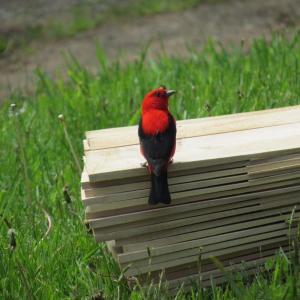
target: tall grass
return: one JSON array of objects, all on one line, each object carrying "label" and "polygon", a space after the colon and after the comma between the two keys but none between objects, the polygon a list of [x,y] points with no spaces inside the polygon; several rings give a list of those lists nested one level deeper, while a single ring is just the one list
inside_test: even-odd
[{"label": "tall grass", "polygon": [[[162,56],[153,61],[145,59],[145,53],[136,61],[123,66],[117,61],[110,64],[102,52],[98,50],[99,73],[92,75],[70,57],[67,81],[58,78],[53,80],[41,71],[37,71],[36,90],[32,96],[12,95],[0,112],[0,270],[0,299],[79,299],[103,296],[107,299],[142,299],[146,297],[153,299],[169,299],[164,289],[152,289],[144,294],[137,287],[130,291],[120,271],[102,244],[96,244],[84,225],[84,210],[80,200],[80,179],[74,155],[82,156],[82,142],[84,131],[115,126],[123,126],[137,123],[142,97],[149,90],[163,84],[178,91],[171,104],[171,109],[177,119],[199,117],[262,109],[296,104],[300,104],[300,34],[289,41],[276,35],[269,44],[263,39],[255,41],[249,50],[234,48],[228,51],[210,42],[201,53],[191,51],[186,59]],[[240,294],[245,299],[291,299],[299,289],[298,272],[295,276],[290,259],[281,253],[276,262],[268,262],[270,269],[277,269],[277,273],[257,273],[252,284],[240,280],[234,285],[243,290],[238,295],[230,283],[222,289],[215,287],[198,293],[197,289],[190,294],[191,299],[238,299]],[[67,131],[75,153],[70,152],[63,127],[58,119],[58,114],[63,114]],[[185,299],[184,293],[180,293],[177,299]],[[11,108],[10,103],[15,103],[16,107]]]}]

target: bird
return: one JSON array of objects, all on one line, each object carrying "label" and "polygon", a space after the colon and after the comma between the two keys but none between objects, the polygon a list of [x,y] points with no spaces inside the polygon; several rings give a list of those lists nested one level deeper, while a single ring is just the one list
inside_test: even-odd
[{"label": "bird", "polygon": [[169,97],[177,92],[174,90],[168,90],[164,85],[151,91],[146,94],[142,103],[142,109],[141,116],[138,127],[138,133],[140,145],[140,150],[147,162],[145,165],[147,167],[151,177],[151,186],[148,201],[148,205],[155,205],[159,203],[166,204],[166,205],[171,203],[171,198],[168,185],[168,167],[172,160],[175,153],[176,145],[176,120],[169,111],[168,105]]}]

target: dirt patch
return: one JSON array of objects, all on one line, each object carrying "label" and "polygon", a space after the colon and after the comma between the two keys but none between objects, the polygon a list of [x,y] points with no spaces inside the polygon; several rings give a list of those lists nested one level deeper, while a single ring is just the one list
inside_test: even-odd
[{"label": "dirt patch", "polygon": [[28,92],[32,91],[34,84],[34,69],[41,68],[52,76],[65,69],[65,59],[63,53],[71,52],[84,66],[92,71],[96,71],[97,67],[96,58],[96,46],[98,42],[104,49],[108,57],[112,59],[121,53],[124,60],[130,60],[136,58],[147,42],[152,41],[149,55],[154,56],[161,51],[161,45],[163,41],[165,52],[174,55],[186,55],[188,45],[199,50],[210,37],[225,44],[232,43],[238,44],[243,40],[247,45],[252,39],[262,35],[269,37],[272,31],[282,30],[288,28],[293,31],[300,27],[300,9],[299,0],[267,0],[263,1],[257,0],[248,1],[234,0],[200,5],[196,8],[179,13],[162,14],[157,16],[139,17],[121,24],[115,23],[105,24],[98,28],[79,34],[72,38],[56,41],[35,41],[30,45],[31,53],[24,53],[20,50],[5,59],[0,60],[1,75],[0,80],[0,96],[2,100],[13,90],[20,88]]}]

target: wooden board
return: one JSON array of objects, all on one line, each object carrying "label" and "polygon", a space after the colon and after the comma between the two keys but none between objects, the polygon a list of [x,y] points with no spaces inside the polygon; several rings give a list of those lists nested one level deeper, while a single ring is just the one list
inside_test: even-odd
[{"label": "wooden board", "polygon": [[[158,271],[151,272],[151,280],[154,285],[158,283],[161,279],[161,272],[164,272],[162,280],[166,280],[170,281],[187,277],[193,275],[197,275],[202,274],[209,271],[212,271],[218,268],[210,257],[206,259],[199,258],[199,261],[179,266],[177,266]],[[234,252],[216,257],[219,262],[224,266],[262,258],[267,256],[272,255],[280,249],[285,252],[289,250],[288,241],[280,241],[282,242],[273,243],[258,247],[253,247],[245,250]],[[137,277],[141,285],[149,284],[149,278],[148,274],[142,274]]]},{"label": "wooden board", "polygon": [[[205,185],[205,181],[206,182],[211,184],[212,180],[219,179],[232,176],[246,175],[246,167],[239,167],[237,168],[231,168],[227,169],[201,173],[191,174],[182,176],[172,177],[168,179],[169,186],[177,184],[198,181],[202,181]],[[150,181],[148,177],[146,181],[137,182],[125,184],[120,185],[118,184],[112,186],[96,188],[92,188],[84,189],[85,197],[91,197],[109,195],[114,194],[134,191],[148,189],[150,188]],[[87,174],[84,175],[88,178]]]},{"label": "wooden board", "polygon": [[[203,176],[212,172],[217,171],[226,171],[228,175],[231,175],[231,171],[233,172],[232,175],[235,175],[234,170],[238,168],[244,168],[244,172],[242,173],[247,173],[245,167],[249,164],[249,160],[240,160],[242,161],[232,162],[228,164],[218,164],[213,166],[196,168],[192,166],[187,170],[178,170],[173,172],[169,172],[168,175],[169,180],[174,177],[186,176],[198,174],[203,174]],[[117,185],[121,187],[124,185],[125,186],[128,184],[139,184],[142,182],[149,182],[149,175],[147,171],[143,176],[130,177],[126,178],[126,177],[115,179],[117,180],[111,180],[96,182],[90,182],[85,166],[84,168],[81,180],[81,186],[83,189],[108,188],[108,189]]]},{"label": "wooden board", "polygon": [[[294,179],[285,181],[266,184],[257,186],[249,186],[248,187],[249,183],[237,183],[219,187],[214,189],[210,188],[199,190],[192,190],[180,193],[173,195],[172,203],[169,207],[180,204],[218,198],[228,196],[258,191],[265,190],[287,186],[298,185],[300,184],[300,179]],[[138,199],[129,200],[123,201],[119,201],[115,203],[104,203],[98,204],[91,206],[86,207],[86,217],[89,219],[94,218],[98,218],[111,215],[115,215],[148,209],[149,210],[154,209],[148,205],[148,198],[140,198]],[[156,208],[162,207],[165,205],[157,205]],[[128,209],[127,211],[123,211],[122,209]]]},{"label": "wooden board", "polygon": [[[246,271],[248,276],[253,273],[257,272],[259,266],[263,265],[266,261],[274,256],[275,250],[272,250],[265,253],[262,253],[262,257],[257,256],[249,260],[247,257],[243,258],[240,262],[231,263],[226,261],[224,264],[224,270],[220,270],[215,267],[214,269],[201,273],[201,286],[203,287],[211,285],[211,280],[215,284],[219,284],[236,277],[235,276],[236,272],[242,272]],[[167,286],[172,294],[172,290],[177,291],[180,287],[183,283],[187,289],[191,289],[191,284],[197,280],[199,284],[200,274],[195,273],[191,275],[168,281]]]},{"label": "wooden board", "polygon": [[[207,193],[206,188],[213,192],[221,190],[221,186],[226,185],[226,190],[230,184],[246,182],[248,181],[248,175],[244,174],[240,175],[235,175],[229,176],[213,179],[185,182],[174,184],[170,184],[169,188],[172,198],[176,199],[176,193],[190,190],[201,189]],[[105,195],[90,197],[86,196],[85,190],[82,190],[82,200],[84,205],[87,206],[98,204],[102,204],[112,203],[120,201],[127,201],[133,199],[137,199],[146,198],[146,203],[151,189],[147,188],[146,189],[136,190],[127,192],[117,193]],[[300,172],[295,175],[288,175],[286,179],[300,178]],[[265,180],[257,179],[259,180],[251,180],[252,185],[261,184],[260,182]],[[274,178],[274,181],[281,181],[277,179],[279,178]],[[272,183],[272,178],[268,181]],[[248,186],[247,184],[242,186]],[[284,181],[286,178],[283,178]]]},{"label": "wooden board", "polygon": [[[290,107],[260,111],[227,115],[223,116],[212,117],[197,119],[177,121],[177,135],[178,139],[204,135],[217,134],[227,132],[273,126],[292,123],[296,122],[300,122],[300,106],[293,106],[295,107]],[[121,146],[138,144],[137,130],[137,126],[132,126],[130,127],[112,128],[108,129],[91,131],[86,132],[89,149],[93,150],[98,149],[102,149]]]},{"label": "wooden board", "polygon": [[[248,249],[242,251],[234,252],[224,255],[216,257],[220,263],[224,266],[245,261],[253,260],[261,258],[272,255],[280,249],[283,251],[289,251],[288,241],[282,241],[275,243],[270,244],[260,247],[256,247]],[[216,269],[216,266],[214,262],[211,258],[199,260],[199,262],[185,265],[180,266],[166,269],[165,272],[165,278],[169,280],[177,279],[195,274],[199,274],[200,270],[201,273]],[[152,272],[152,278],[158,279],[159,272]],[[143,280],[144,276],[143,275],[138,278]],[[200,262],[201,269],[199,267],[199,263]]]},{"label": "wooden board", "polygon": [[[234,270],[232,263],[238,268],[242,266],[241,259],[247,261],[246,269],[251,272],[255,270],[255,265],[263,262],[272,255],[278,245],[288,245],[288,219],[293,209],[295,221],[292,225],[291,234],[295,233],[296,221],[300,219],[300,200],[300,106],[288,108],[202,119],[178,121],[177,149],[174,159],[174,163],[169,166],[169,184],[172,197],[172,204],[166,207],[162,205],[152,207],[148,206],[149,176],[146,169],[139,166],[144,160],[140,154],[137,135],[137,127],[101,130],[87,133],[87,139],[83,141],[85,153],[85,168],[81,179],[83,203],[86,207],[86,215],[97,241],[107,241],[108,248],[123,269],[130,265],[125,273],[126,277],[152,272],[156,277],[162,269],[166,269],[166,276],[170,281],[170,288],[174,290],[180,282],[189,282],[198,276],[197,264],[199,257],[199,247],[203,247],[202,251],[203,271],[203,284],[209,284],[209,277],[213,275],[217,282],[224,281],[224,275],[208,260],[212,255],[224,258],[224,264],[230,272]],[[266,248],[258,252],[258,247]]]},{"label": "wooden board", "polygon": [[[289,217],[288,213],[287,215],[271,217],[259,220],[244,222],[216,228],[214,233],[214,228],[192,233],[191,239],[183,242],[173,243],[150,248],[151,252],[151,258],[153,259],[158,256],[162,256],[167,254],[171,254],[177,252],[181,252],[188,249],[198,247],[197,252],[200,246],[205,248],[205,246],[222,242],[226,242],[233,239],[243,238],[247,236],[250,236],[265,232],[269,232],[284,229],[288,229],[288,224],[284,221]],[[127,263],[144,259],[149,259],[148,250],[146,249],[118,254],[119,262],[122,263]],[[255,225],[257,222],[257,228]]]},{"label": "wooden board", "polygon": [[[190,262],[196,262],[199,257],[199,246],[194,248],[193,248],[182,251],[172,252],[171,254],[158,256],[150,259],[146,259],[134,262],[130,262],[131,268],[128,273],[133,272],[136,276],[144,268],[148,269],[146,272],[149,272],[148,266],[152,272],[152,270],[159,270],[164,267],[164,264],[169,265],[177,266],[188,260]],[[211,244],[204,247],[202,254],[203,259],[206,259],[212,256],[213,251],[220,250],[220,254],[224,255],[228,251],[227,247],[228,245],[236,243],[237,240],[241,243],[238,245],[247,245],[246,239],[250,241],[256,241],[265,243],[264,238],[272,237],[268,240],[270,244],[273,242],[272,238],[283,236],[283,231],[273,231],[271,232],[266,232],[257,236],[254,235],[239,239],[234,239],[224,242],[217,244]],[[126,266],[123,263],[122,266]],[[286,236],[286,240],[288,239]]]},{"label": "wooden board", "polygon": [[290,172],[278,175],[267,176],[265,177],[255,178],[249,179],[249,185],[251,186],[262,185],[270,183],[285,181],[289,180],[294,179],[300,178],[300,171],[292,171]]},{"label": "wooden board", "polygon": [[[231,240],[224,243],[214,244],[210,245],[206,247],[201,251],[201,255],[202,259],[206,259],[210,257],[223,255],[257,247],[270,244],[275,242],[286,241],[287,239],[286,232],[287,234],[286,228],[281,230],[263,233],[259,235],[253,235],[248,237],[244,237],[237,239]],[[188,252],[186,257],[179,258],[177,259],[173,257],[176,256],[175,252],[173,256],[169,255],[169,260],[159,263],[155,263],[154,259],[151,259],[151,263],[149,263],[149,259],[134,263],[130,263],[131,267],[124,273],[128,276],[134,276],[138,274],[141,274],[154,271],[182,265],[193,262],[197,262],[199,255],[199,246],[191,250],[192,254]],[[126,267],[129,265],[125,263],[126,264],[121,264],[121,267]]]},{"label": "wooden board", "polygon": [[88,142],[85,138],[83,141],[83,146],[84,152],[85,152],[89,150],[90,150]]},{"label": "wooden board", "polygon": [[232,217],[236,215],[250,213],[261,210],[265,210],[282,206],[286,206],[291,207],[299,203],[299,199],[294,197],[291,199],[287,199],[283,204],[281,199],[277,200],[273,200],[269,203],[260,205],[255,203],[251,205],[241,208],[231,209],[222,208],[211,214],[207,214],[199,212],[200,215],[192,217],[165,222],[156,224],[151,224],[148,226],[134,226],[131,228],[125,228],[124,230],[120,230],[119,228],[114,231],[110,228],[101,228],[97,229],[93,228],[94,234],[97,241],[102,241],[116,239],[116,240],[121,239],[133,237],[139,235],[149,234],[154,232],[158,232],[171,229],[189,225],[194,224],[200,223],[214,219],[221,219],[227,217]]},{"label": "wooden board", "polygon": [[278,196],[294,192],[300,191],[300,185],[296,186],[280,188],[277,188],[265,191],[258,191],[251,193],[240,195],[222,198],[211,200],[203,200],[199,202],[188,203],[179,205],[156,208],[151,209],[138,212],[129,213],[120,215],[116,215],[97,219],[90,219],[90,224],[94,223],[95,227],[106,227],[110,226],[126,224],[134,222],[145,221],[149,219],[163,219],[167,216],[181,214],[191,211],[222,205],[249,200],[254,199],[252,198],[270,197],[275,195]]},{"label": "wooden board", "polygon": [[254,177],[258,177],[258,175],[264,176],[268,176],[281,171],[286,170],[290,170],[299,169],[300,165],[300,155],[296,155],[299,157],[292,159],[286,160],[282,160],[277,162],[265,164],[250,165],[247,169],[249,175]]},{"label": "wooden board", "polygon": [[[183,282],[187,283],[191,283],[191,281],[195,281],[196,279],[200,280],[200,275],[203,281],[210,276],[214,277],[219,272],[223,273],[223,277],[225,275],[232,277],[235,275],[230,272],[238,268],[240,272],[241,271],[248,270],[249,266],[258,265],[265,262],[265,261],[273,256],[278,251],[279,245],[278,247],[259,252],[258,254],[257,249],[253,249],[255,252],[249,255],[249,254],[244,255],[234,254],[237,255],[225,260],[221,257],[219,260],[224,267],[224,271],[220,270],[211,261],[210,267],[205,269],[200,274],[198,270],[194,270],[192,274],[180,276],[181,274],[179,273],[177,278],[174,278],[170,280],[166,273],[166,279],[168,279],[168,288],[174,288]],[[284,249],[288,250],[286,246]],[[230,273],[224,274],[226,272]]]},{"label": "wooden board", "polygon": [[[188,182],[184,182],[173,185],[169,185],[169,187],[172,199],[178,199],[176,192],[177,193],[192,190],[201,189],[201,192],[198,193],[199,195],[208,193],[221,191],[224,185],[225,190],[228,190],[229,184],[246,182],[248,181],[250,186],[260,185],[268,183],[276,182],[293,179],[300,178],[300,171],[297,171],[284,174],[252,179],[248,180],[248,176],[243,174],[241,175],[235,175],[212,179]],[[110,194],[98,196],[91,197],[87,197],[85,190],[82,190],[82,200],[84,205],[88,206],[100,204],[100,205],[105,204],[112,203],[120,201],[128,201],[132,199],[136,199],[145,198],[144,201],[147,202],[150,191],[149,187],[144,189],[127,192]],[[244,184],[243,186],[248,186],[248,184]]]},{"label": "wooden board", "polygon": [[[234,162],[244,160],[250,158],[260,158],[265,155],[276,154],[286,155],[300,150],[300,122],[291,124],[272,127],[253,129],[248,130],[214,135],[183,139],[178,141],[174,161],[176,162],[170,165],[170,172],[178,170],[185,170],[191,167],[204,167],[217,164]],[[126,177],[142,176],[146,174],[146,170],[139,165],[143,160],[139,150],[139,146],[133,146],[118,147],[107,149],[86,152],[86,168],[90,181],[104,181]]]},{"label": "wooden board", "polygon": [[[240,227],[242,228],[247,221],[254,220],[258,224],[266,222],[272,222],[278,218],[282,220],[286,220],[289,219],[293,206],[288,207],[273,209],[265,211],[254,212],[249,214],[236,216],[219,220],[214,220],[210,222],[198,223],[171,230],[159,232],[150,236],[143,237],[143,240],[139,242],[136,237],[131,239],[131,242],[128,242],[128,239],[122,240],[117,240],[117,245],[119,246],[123,245],[124,252],[129,252],[148,249],[146,247],[156,247],[178,243],[194,239],[201,236],[202,237],[208,236],[214,229],[216,234],[221,231],[232,230],[236,227]],[[224,228],[220,228],[220,226],[224,226]]]},{"label": "wooden board", "polygon": [[[121,226],[101,227],[92,227],[95,234],[116,234],[116,238],[122,235],[128,239],[132,234],[136,235],[149,233],[158,231],[160,232],[164,230],[188,225],[198,223],[204,222],[213,218],[219,219],[234,215],[234,213],[239,214],[248,213],[265,209],[269,209],[275,207],[286,206],[290,206],[295,203],[299,202],[295,196],[285,196],[283,197],[275,198],[268,202],[257,199],[236,203],[192,211],[187,214],[177,215],[173,217],[151,220],[147,222],[142,221],[137,223],[125,224]],[[282,200],[286,200],[283,205]],[[296,196],[299,197],[299,192]],[[125,232],[129,233],[127,236]]]}]

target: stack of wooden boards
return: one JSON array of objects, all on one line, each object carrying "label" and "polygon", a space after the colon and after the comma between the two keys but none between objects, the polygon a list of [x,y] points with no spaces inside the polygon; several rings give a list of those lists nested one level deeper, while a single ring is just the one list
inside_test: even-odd
[{"label": "stack of wooden boards", "polygon": [[147,172],[141,165],[144,160],[140,153],[136,126],[99,130],[87,132],[84,142],[85,154],[85,166],[82,176],[82,198],[86,211],[86,220],[90,225],[98,242],[106,241],[112,253],[122,268],[126,268],[126,276],[138,276],[143,282],[150,271],[152,280],[157,281],[163,269],[170,289],[174,289],[184,282],[189,282],[199,277],[200,271],[203,285],[208,285],[212,276],[217,283],[224,281],[224,273],[212,262],[211,257],[217,257],[227,270],[245,268],[250,272],[254,270],[257,264],[264,263],[279,247],[288,248],[289,233],[294,230],[288,221],[293,210],[293,219],[300,216],[300,189],[300,106],[285,108],[182,121],[177,121],[177,146],[174,162],[169,168],[169,184],[173,203],[168,206],[151,206],[147,204],[150,184]]}]

